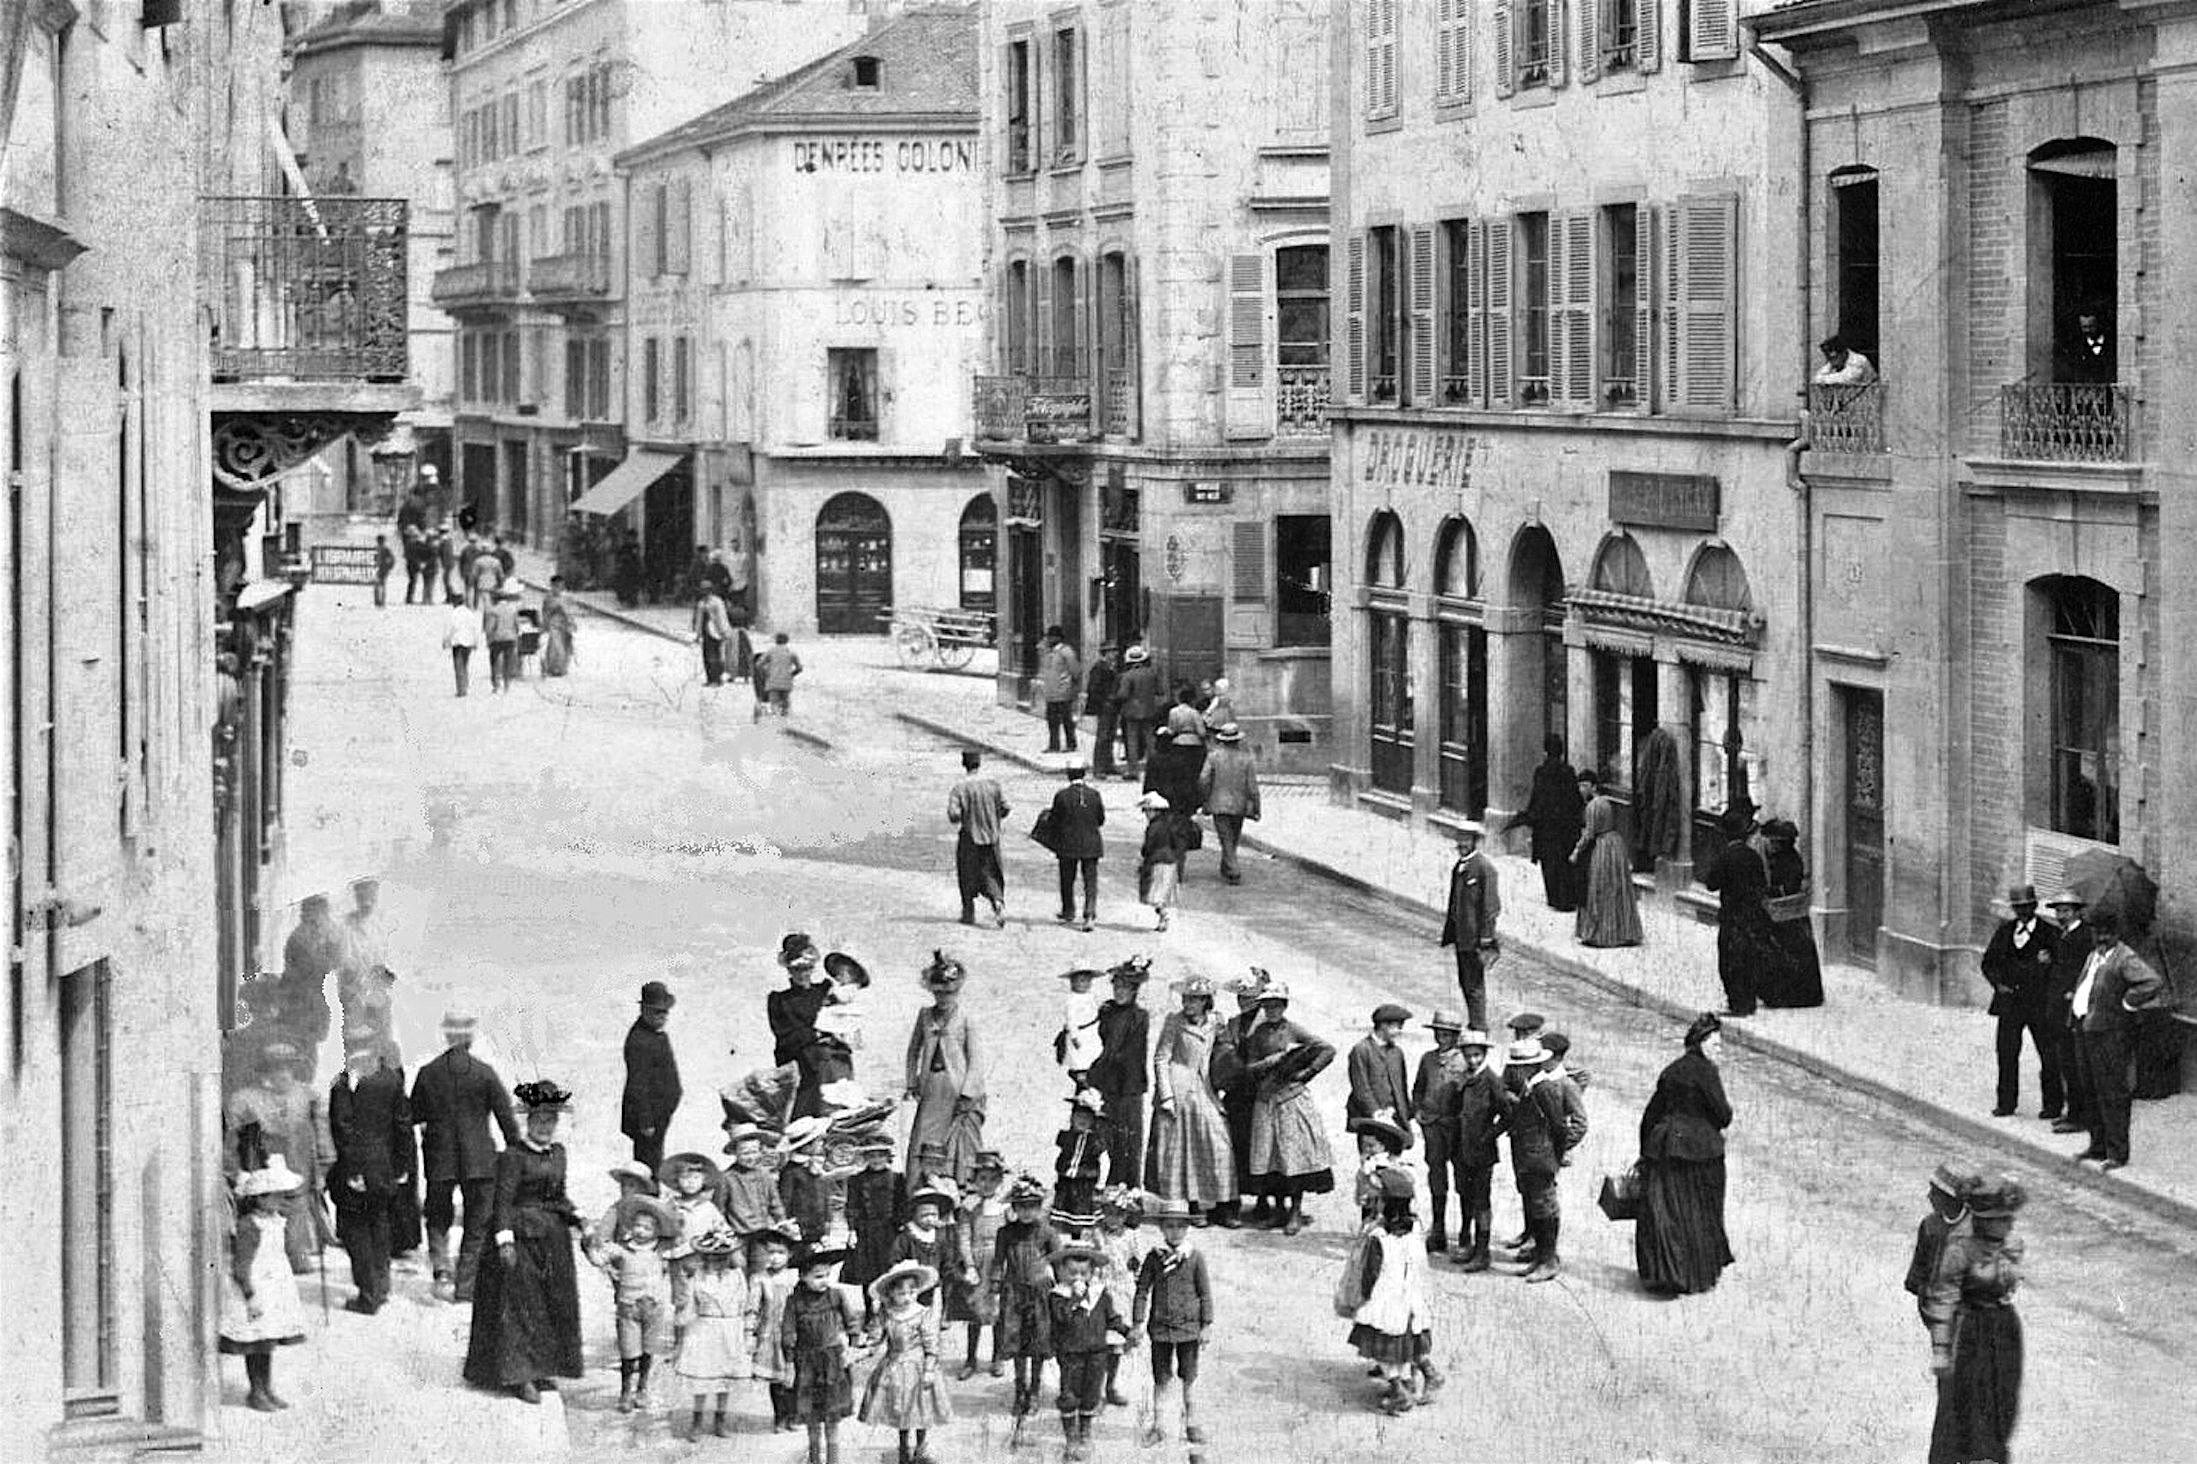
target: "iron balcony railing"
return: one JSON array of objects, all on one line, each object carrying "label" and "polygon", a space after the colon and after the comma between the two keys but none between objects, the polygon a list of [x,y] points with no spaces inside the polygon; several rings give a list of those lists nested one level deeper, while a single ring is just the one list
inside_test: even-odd
[{"label": "iron balcony railing", "polygon": [[1276,434],[1283,437],[1325,436],[1329,433],[1328,412],[1331,400],[1331,367],[1324,365],[1283,365],[1277,368]]},{"label": "iron balcony railing", "polygon": [[1881,381],[1861,385],[1809,383],[1808,393],[1810,441],[1816,450],[1835,453],[1878,454],[1884,451],[1883,414],[1884,386]]},{"label": "iron balcony railing", "polygon": [[408,203],[403,199],[206,196],[200,202],[202,301],[211,315],[212,371],[216,380],[297,380],[402,381],[408,374]]},{"label": "iron balcony railing", "polygon": [[520,292],[520,278],[517,262],[509,260],[490,260],[447,267],[437,272],[431,285],[430,298],[437,305],[451,307],[516,302]]},{"label": "iron balcony railing", "polygon": [[2131,393],[2123,384],[2054,383],[2050,384],[2010,384],[2000,387],[2000,447],[2003,458],[2022,461],[2127,462],[2135,455]]},{"label": "iron balcony railing", "polygon": [[607,296],[611,289],[610,259],[605,254],[567,253],[536,258],[530,262],[527,278],[528,293],[537,301],[544,303],[594,301]]},{"label": "iron balcony railing", "polygon": [[974,397],[977,441],[1026,441],[1040,444],[1091,441],[1096,428],[1091,378],[1079,376],[1014,375],[976,377]]}]

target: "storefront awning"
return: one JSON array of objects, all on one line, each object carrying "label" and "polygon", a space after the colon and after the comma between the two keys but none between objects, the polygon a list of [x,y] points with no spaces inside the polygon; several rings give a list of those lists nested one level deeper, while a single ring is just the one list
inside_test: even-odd
[{"label": "storefront awning", "polygon": [[630,451],[622,462],[599,482],[570,504],[571,511],[600,515],[614,514],[638,497],[651,485],[681,463],[683,455],[635,449]]}]

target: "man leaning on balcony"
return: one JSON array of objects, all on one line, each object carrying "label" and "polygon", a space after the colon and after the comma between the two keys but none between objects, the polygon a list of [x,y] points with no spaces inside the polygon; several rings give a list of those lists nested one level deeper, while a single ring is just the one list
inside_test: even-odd
[{"label": "man leaning on balcony", "polygon": [[2111,384],[2117,379],[2115,343],[2102,311],[2094,306],[2085,306],[2078,311],[2075,333],[2061,339],[2056,352],[2055,377],[2058,382],[2078,384]]},{"label": "man leaning on balcony", "polygon": [[1833,334],[1818,345],[1823,361],[1813,376],[1814,383],[1821,385],[1860,387],[1875,383],[1879,379],[1876,369],[1862,353],[1851,348],[1839,334]]}]

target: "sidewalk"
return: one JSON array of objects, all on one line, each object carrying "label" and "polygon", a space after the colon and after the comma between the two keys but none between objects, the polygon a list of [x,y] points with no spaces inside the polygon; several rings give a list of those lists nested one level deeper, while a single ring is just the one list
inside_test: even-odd
[{"label": "sidewalk", "polygon": [[[1768,1010],[1725,1027],[1726,1042],[1875,1098],[1976,1145],[2180,1224],[2197,1228],[2197,1103],[2186,1097],[2135,1105],[2135,1164],[2110,1176],[2074,1162],[2085,1136],[2055,1134],[2035,1116],[2034,1060],[2025,1057],[2025,1106],[2015,1118],[1989,1117],[1994,1069],[1992,1021],[1980,1010],[1927,1006],[1895,996],[1866,970],[1825,960],[1826,1004],[1812,1010]],[[1571,918],[1544,907],[1539,873],[1527,859],[1490,847],[1501,877],[1504,946],[1634,1004],[1681,1022],[1724,1004],[1716,972],[1716,928],[1645,893],[1639,907],[1647,943],[1637,948],[1589,950],[1575,943]],[[1440,918],[1453,849],[1447,838],[1371,812],[1332,805],[1324,779],[1276,778],[1263,783],[1264,818],[1246,833],[1244,845],[1381,898],[1406,912]],[[802,690],[810,707],[849,698],[935,735],[969,742],[1034,771],[1054,771],[1067,759],[1042,753],[1041,719],[997,702],[991,677],[910,672],[882,637],[804,642]],[[572,597],[591,611],[684,642],[688,612],[676,607],[619,608],[607,593]],[[547,571],[534,572],[522,555],[521,577],[546,584]],[[830,713],[802,720],[829,727]]]}]

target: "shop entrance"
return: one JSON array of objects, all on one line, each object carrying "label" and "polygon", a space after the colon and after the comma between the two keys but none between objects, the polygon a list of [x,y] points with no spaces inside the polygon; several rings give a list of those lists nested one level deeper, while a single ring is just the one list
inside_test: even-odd
[{"label": "shop entrance", "polygon": [[1845,751],[1841,797],[1843,803],[1845,900],[1847,911],[1846,948],[1850,957],[1873,965],[1883,913],[1884,853],[1883,719],[1882,692],[1848,687],[1840,692],[1844,729]]},{"label": "shop entrance", "polygon": [[882,505],[867,495],[849,492],[833,496],[818,514],[815,531],[817,625],[820,634],[879,634],[893,597],[892,538],[890,519]]},{"label": "shop entrance", "polygon": [[1533,524],[1522,531],[1512,551],[1509,591],[1512,606],[1540,615],[1540,635],[1526,635],[1527,645],[1517,685],[1540,689],[1538,726],[1533,728],[1535,744],[1552,735],[1568,740],[1568,673],[1562,632],[1567,610],[1564,573],[1554,540],[1545,527]]}]

